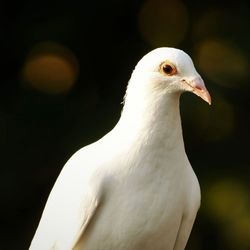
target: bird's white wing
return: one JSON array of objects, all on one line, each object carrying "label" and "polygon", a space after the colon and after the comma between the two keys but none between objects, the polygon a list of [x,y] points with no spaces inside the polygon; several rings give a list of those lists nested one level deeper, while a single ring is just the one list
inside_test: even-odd
[{"label": "bird's white wing", "polygon": [[196,176],[190,164],[189,165],[186,169],[186,177],[187,187],[185,190],[186,192],[185,196],[189,198],[180,224],[177,236],[174,247],[174,250],[181,250],[185,248],[193,226],[197,212],[200,206],[200,189],[198,181]]},{"label": "bird's white wing", "polygon": [[96,196],[92,195],[89,197],[88,198],[88,203],[84,202],[84,205],[82,210],[82,214],[80,226],[77,231],[75,238],[71,247],[70,248],[70,249],[77,250],[78,248],[78,244],[81,244],[81,249],[83,245],[84,244],[82,244],[84,236],[84,234],[86,231],[88,226],[96,213],[98,209],[100,209],[103,199],[102,200],[103,196],[100,194],[104,193],[102,189],[98,189],[101,190],[95,195]]},{"label": "bird's white wing", "polygon": [[185,249],[185,247],[187,243],[189,236],[191,232],[192,228],[195,218],[195,216],[185,216],[185,214],[182,218],[182,220],[179,229],[175,243],[174,248],[173,250],[181,250]]},{"label": "bird's white wing", "polygon": [[91,157],[91,150],[85,148],[79,152],[81,153],[76,153],[68,162],[63,169],[56,182],[51,192],[45,207],[37,230],[31,244],[30,249],[34,250],[67,249],[74,249],[84,233],[91,220],[100,206],[103,195],[104,189],[102,185],[104,179],[98,171],[96,162],[90,159],[96,159],[96,157]]}]

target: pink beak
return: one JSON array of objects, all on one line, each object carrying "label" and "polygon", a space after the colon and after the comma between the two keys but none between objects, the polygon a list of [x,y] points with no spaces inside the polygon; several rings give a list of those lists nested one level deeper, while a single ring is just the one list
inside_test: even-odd
[{"label": "pink beak", "polygon": [[207,89],[206,88],[204,83],[201,77],[196,77],[190,80],[183,79],[182,82],[188,86],[187,90],[192,92],[203,99],[205,101],[210,105],[211,105],[211,97]]}]

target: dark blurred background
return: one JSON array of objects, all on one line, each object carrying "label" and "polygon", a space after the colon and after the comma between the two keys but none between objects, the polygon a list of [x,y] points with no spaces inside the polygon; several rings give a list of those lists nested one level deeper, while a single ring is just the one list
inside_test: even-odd
[{"label": "dark blurred background", "polygon": [[193,95],[185,93],[181,100],[181,108],[185,143],[188,155],[200,182],[202,193],[202,205],[186,249],[217,249],[240,250],[250,249],[250,203],[249,188],[250,166],[249,137],[250,121],[249,117],[250,91],[249,61],[250,51],[250,3],[246,1],[224,1],[138,0],[80,1],[52,0],[24,1],[2,1],[0,15],[0,53],[1,57],[0,98],[0,125],[1,179],[0,183],[1,201],[1,249],[27,249],[33,236],[49,192],[63,165],[76,150],[96,140],[113,128],[119,118],[122,107],[121,103],[130,74],[138,60],[146,53],[159,46],[171,46],[181,48],[191,55],[212,96],[212,107]]}]

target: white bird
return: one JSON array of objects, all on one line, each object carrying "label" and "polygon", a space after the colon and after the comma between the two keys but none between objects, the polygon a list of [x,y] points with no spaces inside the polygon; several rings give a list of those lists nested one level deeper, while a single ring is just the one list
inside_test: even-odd
[{"label": "white bird", "polygon": [[50,194],[37,230],[31,244],[30,249],[35,250],[77,250],[180,250],[184,249],[191,231],[200,203],[200,190],[198,181],[186,155],[183,140],[179,107],[179,98],[182,92],[189,91],[199,96],[210,104],[211,99],[202,79],[196,70],[190,57],[183,51],[172,48],[158,48],[145,55],[135,67],[128,85],[124,101],[124,107],[119,121],[112,131],[96,142],[85,147],[76,152],[66,164],[59,176]]}]

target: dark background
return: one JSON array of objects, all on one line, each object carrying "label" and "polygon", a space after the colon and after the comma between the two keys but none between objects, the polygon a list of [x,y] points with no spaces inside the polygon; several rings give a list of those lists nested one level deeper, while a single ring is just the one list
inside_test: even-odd
[{"label": "dark background", "polygon": [[202,191],[202,205],[186,249],[234,249],[241,250],[250,249],[250,207],[249,184],[250,169],[249,152],[249,130],[250,84],[249,80],[250,30],[249,14],[250,6],[248,1],[220,2],[151,0],[67,1],[29,1],[23,1],[1,2],[0,21],[0,53],[1,57],[0,96],[0,125],[1,179],[0,183],[1,207],[1,249],[27,249],[33,236],[46,200],[52,186],[61,169],[67,160],[76,150],[96,140],[112,129],[119,118],[122,107],[121,103],[130,74],[138,60],[146,53],[159,46],[171,46],[180,48],[189,53],[203,78],[212,96],[212,107],[193,95],[185,93],[181,100],[181,108],[186,149],[193,167],[199,179]]}]

